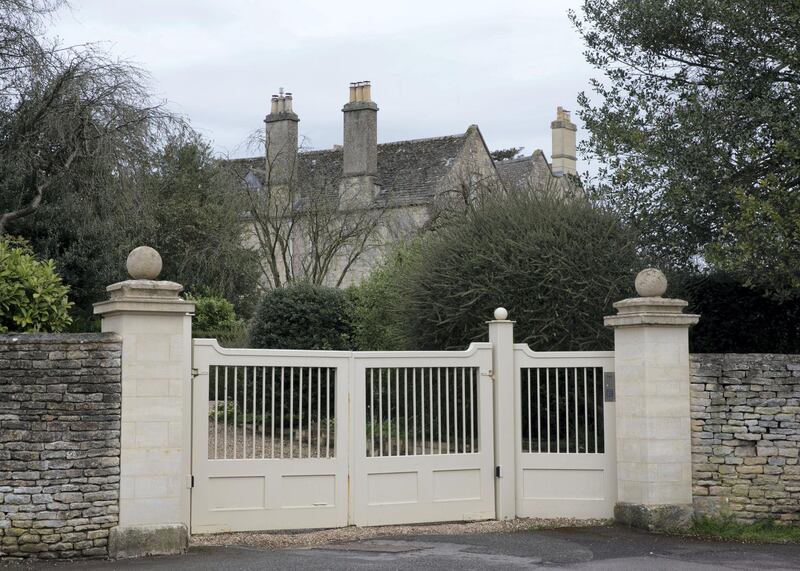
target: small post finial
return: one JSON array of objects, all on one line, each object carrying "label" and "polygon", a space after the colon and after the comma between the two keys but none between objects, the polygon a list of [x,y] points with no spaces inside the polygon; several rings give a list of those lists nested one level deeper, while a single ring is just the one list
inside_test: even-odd
[{"label": "small post finial", "polygon": [[160,254],[154,249],[148,246],[139,246],[131,251],[127,258],[126,267],[130,277],[137,280],[141,279],[146,280],[155,280],[161,272],[162,266],[162,260]]},{"label": "small post finial", "polygon": [[503,307],[498,307],[494,312],[494,316],[495,320],[499,321],[503,321],[508,319],[508,310]]},{"label": "small post finial", "polygon": [[635,279],[635,286],[637,293],[640,297],[662,297],[666,291],[668,283],[666,277],[663,272],[656,268],[646,268],[638,273]]}]

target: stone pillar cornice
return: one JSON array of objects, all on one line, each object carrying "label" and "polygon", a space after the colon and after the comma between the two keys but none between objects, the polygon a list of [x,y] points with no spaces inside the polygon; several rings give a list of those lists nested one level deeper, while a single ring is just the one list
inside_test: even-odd
[{"label": "stone pillar cornice", "polygon": [[618,311],[617,315],[607,316],[603,319],[605,326],[613,328],[643,326],[665,326],[688,327],[696,324],[699,320],[699,314],[685,314],[681,312],[689,303],[683,300],[659,297],[639,297],[626,299],[612,304]]},{"label": "stone pillar cornice", "polygon": [[190,314],[194,312],[195,306],[194,302],[182,299],[178,296],[183,290],[183,286],[177,283],[168,281],[141,279],[127,280],[107,286],[106,290],[109,294],[110,299],[94,304],[94,314],[106,316],[122,312],[151,313],[173,313]]}]

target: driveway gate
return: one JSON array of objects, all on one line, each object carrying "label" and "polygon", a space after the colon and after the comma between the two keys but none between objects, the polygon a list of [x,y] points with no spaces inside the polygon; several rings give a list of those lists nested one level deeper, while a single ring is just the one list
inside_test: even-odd
[{"label": "driveway gate", "polygon": [[357,353],[355,357],[353,483],[354,524],[361,525],[485,519],[494,518],[494,471],[491,367],[492,363],[491,344],[473,344],[466,352]]},{"label": "driveway gate", "polygon": [[[514,379],[494,379],[492,343],[475,343],[461,352],[359,352],[223,349],[212,339],[196,339],[194,349],[191,521],[192,533],[310,528],[487,519],[495,518],[496,464],[495,428],[509,422],[514,424],[516,499],[516,515],[531,517],[611,517],[616,496],[613,399],[602,383],[613,370],[613,353],[533,353],[524,345],[513,346]],[[498,408],[494,398],[497,382],[514,382],[514,407]]]}]

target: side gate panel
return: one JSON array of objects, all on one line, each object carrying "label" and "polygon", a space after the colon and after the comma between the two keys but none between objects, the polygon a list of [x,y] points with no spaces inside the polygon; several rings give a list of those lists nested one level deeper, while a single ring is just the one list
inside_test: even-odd
[{"label": "side gate panel", "polygon": [[200,339],[194,341],[193,428],[193,446],[192,533],[334,527],[348,525],[348,455],[349,353],[329,352],[303,352],[220,348],[215,340]]},{"label": "side gate panel", "polygon": [[526,345],[515,345],[515,387],[517,450],[517,516],[524,517],[557,518],[612,518],[617,495],[615,437],[615,412],[612,392],[607,395],[604,381],[614,369],[613,352],[537,353],[530,351]]},{"label": "side gate panel", "polygon": [[353,523],[362,526],[427,522],[490,519],[495,515],[494,489],[492,413],[491,348],[486,344],[475,344],[463,353],[360,353],[355,355],[353,397]]}]

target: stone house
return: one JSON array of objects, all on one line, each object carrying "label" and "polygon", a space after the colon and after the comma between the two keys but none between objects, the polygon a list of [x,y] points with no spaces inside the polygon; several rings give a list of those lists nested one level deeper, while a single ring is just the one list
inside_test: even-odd
[{"label": "stone house", "polygon": [[[573,188],[576,171],[576,126],[571,122],[569,112],[560,107],[552,124],[552,164],[538,148],[530,156],[494,161],[477,124],[470,125],[463,133],[378,144],[378,105],[372,100],[370,82],[350,83],[349,100],[342,109],[344,122],[343,145],[323,150],[304,150],[298,146],[298,116],[293,109],[292,93],[282,93],[272,96],[270,113],[265,118],[265,156],[234,161],[242,178],[253,193],[263,193],[268,203],[269,219],[282,221],[269,231],[254,224],[253,243],[272,253],[284,241],[284,250],[273,256],[274,275],[313,275],[316,281],[330,285],[345,286],[362,280],[391,245],[435,224],[440,217],[474,199],[479,192],[531,188]],[[336,216],[322,216],[316,206],[322,203],[335,204]],[[287,222],[303,217],[305,226]],[[331,243],[315,250],[314,241]],[[276,276],[275,283],[284,281]]]}]

